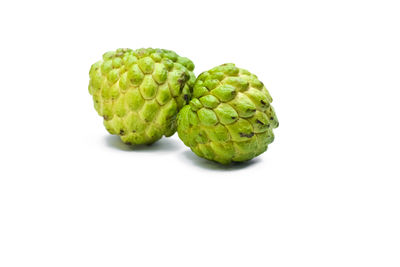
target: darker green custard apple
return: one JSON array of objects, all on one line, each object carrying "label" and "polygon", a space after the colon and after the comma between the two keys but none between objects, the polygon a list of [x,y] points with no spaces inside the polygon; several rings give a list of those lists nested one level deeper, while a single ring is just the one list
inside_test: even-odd
[{"label": "darker green custard apple", "polygon": [[268,146],[274,139],[273,129],[278,127],[279,123],[273,107],[271,106],[272,98],[262,82],[258,80],[257,76],[243,69],[238,68],[233,64],[224,64],[203,73],[196,80],[193,91],[193,97],[189,104],[183,107],[178,116],[178,134],[181,140],[196,154],[201,157],[224,164],[246,161],[255,157],[266,151]]},{"label": "darker green custard apple", "polygon": [[99,115],[104,118],[104,125],[110,134],[119,135],[122,141],[128,144],[152,144],[163,136],[172,136],[176,131],[176,117],[180,109],[190,101],[195,79],[193,72],[194,64],[187,58],[181,57],[171,50],[149,48],[136,50],[126,49],[119,49],[104,54],[102,60],[92,65],[90,71],[89,93],[93,96],[94,106]]}]

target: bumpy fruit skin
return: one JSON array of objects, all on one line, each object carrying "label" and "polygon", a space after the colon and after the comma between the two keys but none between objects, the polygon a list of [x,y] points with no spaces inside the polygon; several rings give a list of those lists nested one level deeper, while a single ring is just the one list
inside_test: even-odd
[{"label": "bumpy fruit skin", "polygon": [[93,96],[94,106],[99,115],[104,118],[104,125],[111,134],[119,135],[122,141],[128,144],[150,144],[158,140],[164,135],[168,137],[174,134],[176,130],[176,117],[178,112],[191,98],[195,77],[193,73],[194,65],[188,58],[178,56],[175,52],[169,50],[148,48],[135,50],[127,49],[119,49],[104,54],[103,59],[92,65],[90,71],[89,93]]},{"label": "bumpy fruit skin", "polygon": [[268,146],[274,139],[273,129],[279,125],[275,112],[271,105],[272,99],[269,93],[263,84],[257,77],[246,70],[238,68],[233,64],[224,64],[201,74],[196,80],[193,92],[193,98],[190,103],[182,108],[178,115],[178,134],[181,140],[198,156],[224,164],[249,160],[266,151]]}]

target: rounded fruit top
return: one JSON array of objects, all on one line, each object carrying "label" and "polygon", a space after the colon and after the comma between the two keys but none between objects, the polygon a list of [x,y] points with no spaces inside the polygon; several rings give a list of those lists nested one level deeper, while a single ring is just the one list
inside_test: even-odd
[{"label": "rounded fruit top", "polygon": [[257,76],[243,69],[238,68],[232,63],[221,65],[203,73],[196,80],[193,91],[193,98],[188,105],[182,108],[178,116],[178,134],[184,143],[192,149],[198,156],[225,164],[232,162],[239,162],[248,160],[266,151],[268,144],[272,143],[274,139],[273,129],[279,125],[275,112],[271,105],[272,99],[262,82],[258,80]]},{"label": "rounded fruit top", "polygon": [[104,53],[102,59],[91,66],[90,72],[89,93],[93,96],[94,106],[99,115],[103,117],[106,129],[112,134],[120,135],[123,142],[131,144],[149,144],[155,142],[163,136],[171,136],[176,130],[176,116],[181,107],[190,101],[195,78],[193,73],[194,63],[187,58],[181,57],[172,51],[163,49],[143,48],[138,50],[126,49],[120,49]]}]

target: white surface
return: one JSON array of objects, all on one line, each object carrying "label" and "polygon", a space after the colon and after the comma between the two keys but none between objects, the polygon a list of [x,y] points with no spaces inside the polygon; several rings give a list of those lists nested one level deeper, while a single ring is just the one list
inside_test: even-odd
[{"label": "white surface", "polygon": [[[0,266],[75,266],[201,267],[330,266],[400,266],[400,163],[399,124],[400,74],[399,1],[124,1],[68,1],[4,1],[0,4],[1,54],[0,223]],[[172,49],[196,62],[196,74],[223,63],[232,62],[257,74],[271,92],[280,123],[275,140],[266,153],[247,164],[224,168],[196,157],[175,136],[148,147],[131,150],[106,132],[94,109],[87,89],[89,68],[104,52],[121,47],[139,48],[151,46]]]}]

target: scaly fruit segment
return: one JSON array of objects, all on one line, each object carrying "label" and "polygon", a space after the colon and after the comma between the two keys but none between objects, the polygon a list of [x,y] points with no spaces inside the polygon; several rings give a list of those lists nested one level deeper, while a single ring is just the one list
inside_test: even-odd
[{"label": "scaly fruit segment", "polygon": [[181,140],[198,156],[224,164],[246,161],[255,157],[266,151],[268,146],[274,139],[273,129],[278,127],[279,123],[274,110],[271,105],[272,99],[262,82],[258,80],[257,76],[243,69],[238,68],[233,64],[223,64],[199,75],[194,85],[193,98],[188,105],[184,106],[178,115],[178,134]]},{"label": "scaly fruit segment", "polygon": [[188,58],[178,56],[175,52],[169,50],[148,48],[135,50],[127,49],[119,49],[105,53],[102,60],[92,65],[90,71],[89,93],[93,96],[94,106],[99,115],[104,118],[104,125],[111,134],[119,135],[124,143],[131,144],[150,144],[160,139],[163,135],[168,137],[174,134],[176,130],[176,116],[178,112],[191,98],[195,77],[193,73],[194,65]]}]

